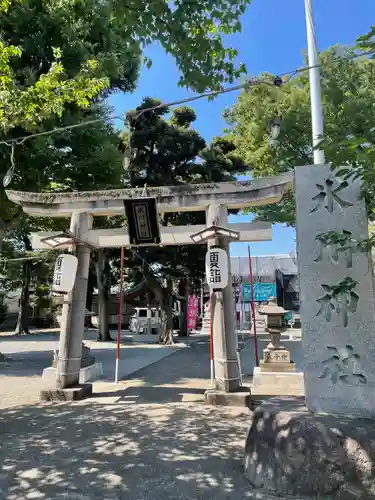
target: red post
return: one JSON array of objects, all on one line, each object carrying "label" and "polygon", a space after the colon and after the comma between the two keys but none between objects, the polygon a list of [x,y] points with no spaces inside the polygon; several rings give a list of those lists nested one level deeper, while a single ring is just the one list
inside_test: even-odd
[{"label": "red post", "polygon": [[212,305],[213,299],[213,293],[211,290],[210,300],[210,304],[209,302],[210,308],[210,364],[211,380],[211,384],[213,388],[215,381],[214,355],[214,346],[213,341],[214,343],[213,334],[213,303]]},{"label": "red post", "polygon": [[121,330],[122,322],[123,298],[123,287],[124,253],[124,247],[122,247],[121,250],[120,274],[119,293],[118,316],[118,327],[117,336],[116,359],[115,380],[116,384],[118,382],[120,351]]},{"label": "red post", "polygon": [[253,278],[252,265],[251,256],[250,245],[248,246],[249,268],[250,287],[251,299],[251,305],[252,317],[254,332],[254,338],[255,356],[256,366],[259,367],[259,356],[257,336],[256,328],[255,307],[254,293]]},{"label": "red post", "polygon": [[187,327],[186,333],[187,338],[189,335],[189,297],[190,295],[189,282],[188,278],[185,279],[187,280],[186,291],[185,296],[187,296],[186,313],[186,329]]}]

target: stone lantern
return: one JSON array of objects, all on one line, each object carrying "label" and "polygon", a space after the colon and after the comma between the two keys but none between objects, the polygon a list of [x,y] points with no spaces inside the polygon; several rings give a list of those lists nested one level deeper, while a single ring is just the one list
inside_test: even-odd
[{"label": "stone lantern", "polygon": [[285,347],[280,345],[281,333],[286,329],[283,326],[283,318],[287,312],[283,307],[278,306],[275,299],[271,299],[268,304],[264,306],[259,310],[259,314],[266,315],[266,329],[270,334],[271,340],[266,349],[263,351],[264,355],[264,359],[263,364],[277,361],[290,363],[290,353]]},{"label": "stone lantern", "polygon": [[292,393],[297,390],[298,394],[303,386],[303,373],[297,373],[295,365],[290,359],[290,351],[280,343],[281,337],[281,333],[286,329],[283,325],[283,318],[287,312],[284,308],[278,306],[275,299],[273,299],[259,310],[259,314],[266,315],[267,319],[267,325],[266,329],[269,333],[271,338],[270,342],[263,351],[263,360],[260,361],[260,366],[254,368],[253,387],[262,387],[267,391],[278,395],[282,395]]}]

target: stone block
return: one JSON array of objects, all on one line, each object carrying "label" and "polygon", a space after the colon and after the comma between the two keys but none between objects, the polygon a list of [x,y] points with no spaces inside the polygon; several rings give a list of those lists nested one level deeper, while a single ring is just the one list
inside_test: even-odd
[{"label": "stone block", "polygon": [[375,500],[375,421],[369,419],[351,418],[329,415],[314,415],[308,411],[303,398],[272,398],[257,407],[251,416],[250,425],[245,447],[245,472],[251,484],[268,499],[270,495],[315,499],[322,498],[333,500]]},{"label": "stone block", "polygon": [[81,368],[79,376],[79,382],[80,384],[84,384],[90,381],[92,381],[100,379],[103,375],[103,368],[102,363],[95,363],[83,368]]},{"label": "stone block", "polygon": [[[295,168],[295,185],[297,212],[297,243],[301,307],[300,311],[303,337],[305,387],[307,407],[314,412],[318,412],[375,418],[375,315],[372,265],[368,255],[358,247],[358,243],[368,238],[368,223],[365,205],[361,196],[361,184],[359,180],[347,182],[333,174],[329,166],[304,166]],[[339,235],[341,243],[335,243],[331,236],[332,232]]]},{"label": "stone block", "polygon": [[282,372],[262,371],[260,367],[254,368],[252,387],[259,393],[278,395],[289,395],[291,394],[304,395],[304,380],[303,373],[299,372]]},{"label": "stone block", "polygon": [[290,352],[286,349],[267,349],[267,348],[263,350],[263,352],[264,362],[269,364],[276,363],[290,363]]},{"label": "stone block", "polygon": [[40,393],[40,400],[45,402],[58,401],[75,401],[85,399],[92,396],[92,384],[83,384],[68,388],[62,389],[50,388],[42,389]]},{"label": "stone block", "polygon": [[205,400],[207,404],[218,406],[229,406],[244,407],[251,408],[251,395],[250,388],[243,386],[238,391],[232,392],[226,392],[213,389],[210,389],[205,392]]},{"label": "stone block", "polygon": [[52,366],[44,369],[42,375],[42,384],[46,387],[56,387],[56,367]]},{"label": "stone block", "polygon": [[90,366],[95,364],[95,357],[91,356],[90,356],[83,358],[82,356],[81,363],[81,368],[89,367]]},{"label": "stone block", "polygon": [[259,367],[261,372],[283,372],[281,373],[288,372],[286,373],[292,372],[296,372],[296,367],[294,363],[292,362],[268,362],[260,361],[260,367]]}]

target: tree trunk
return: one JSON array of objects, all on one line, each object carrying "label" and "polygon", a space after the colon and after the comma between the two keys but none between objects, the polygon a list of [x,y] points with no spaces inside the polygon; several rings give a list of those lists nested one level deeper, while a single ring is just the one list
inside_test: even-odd
[{"label": "tree trunk", "polygon": [[188,336],[187,321],[187,297],[185,300],[181,300],[180,303],[179,325],[179,336],[184,337]]},{"label": "tree trunk", "polygon": [[98,291],[99,311],[99,317],[98,334],[97,341],[109,341],[113,340],[110,335],[108,316],[109,308],[109,264],[106,258],[106,256],[103,250],[97,250],[96,270]]},{"label": "tree trunk", "polygon": [[174,345],[173,332],[173,297],[171,293],[169,296],[167,296],[161,308],[161,318],[162,322],[161,326],[161,330],[159,338],[159,344],[166,345]]},{"label": "tree trunk", "polygon": [[6,232],[6,228],[4,224],[0,220],[0,251],[1,253],[3,241],[5,237]]},{"label": "tree trunk", "polygon": [[[88,311],[92,311],[93,303],[93,295],[96,282],[96,275],[94,267],[91,264],[89,270],[88,284],[86,302],[86,310]],[[94,325],[92,324],[92,320],[91,316],[87,316],[85,319],[85,327],[90,328],[94,328]]]},{"label": "tree trunk", "polygon": [[29,334],[29,314],[28,316],[30,293],[31,271],[31,261],[26,261],[22,266],[22,275],[23,279],[22,285],[21,296],[19,302],[19,310],[16,328],[15,329],[15,335]]},{"label": "tree trunk", "polygon": [[167,278],[167,286],[164,288],[152,273],[147,265],[144,265],[142,269],[143,275],[148,286],[152,291],[158,302],[161,314],[161,327],[159,337],[159,344],[166,345],[171,345],[174,343],[173,336],[173,283],[171,278]]},{"label": "tree trunk", "polygon": [[101,289],[103,290],[99,290],[99,315],[98,334],[97,341],[111,341],[112,339],[110,335],[109,322],[109,316],[108,312],[109,308],[109,303],[108,296],[105,289]]},{"label": "tree trunk", "polygon": [[[15,330],[15,335],[22,335],[22,333],[29,334],[29,315],[30,291],[30,287],[32,275],[32,263],[29,261],[25,261],[22,265],[22,283],[21,296],[19,302],[19,310],[17,322]],[[31,251],[32,247],[28,235],[24,235],[23,239],[26,251]]]},{"label": "tree trunk", "polygon": [[9,220],[0,219],[0,252],[2,248],[3,239],[5,238],[6,234],[11,228],[12,224],[21,216],[22,212],[22,211],[21,207],[17,207],[16,211],[11,218],[7,219]]},{"label": "tree trunk", "polygon": [[184,337],[188,336],[187,321],[187,310],[188,290],[187,281],[184,277],[180,282],[178,289],[179,295],[181,297],[179,301],[180,303],[179,326],[179,336]]}]

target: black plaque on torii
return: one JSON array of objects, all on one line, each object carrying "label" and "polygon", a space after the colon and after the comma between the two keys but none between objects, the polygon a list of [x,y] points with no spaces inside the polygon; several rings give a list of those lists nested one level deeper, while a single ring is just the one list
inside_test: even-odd
[{"label": "black plaque on torii", "polygon": [[132,246],[158,244],[161,242],[160,231],[158,221],[157,203],[155,198],[138,198],[134,199],[128,199],[124,200],[125,213],[128,221],[129,241]]}]

